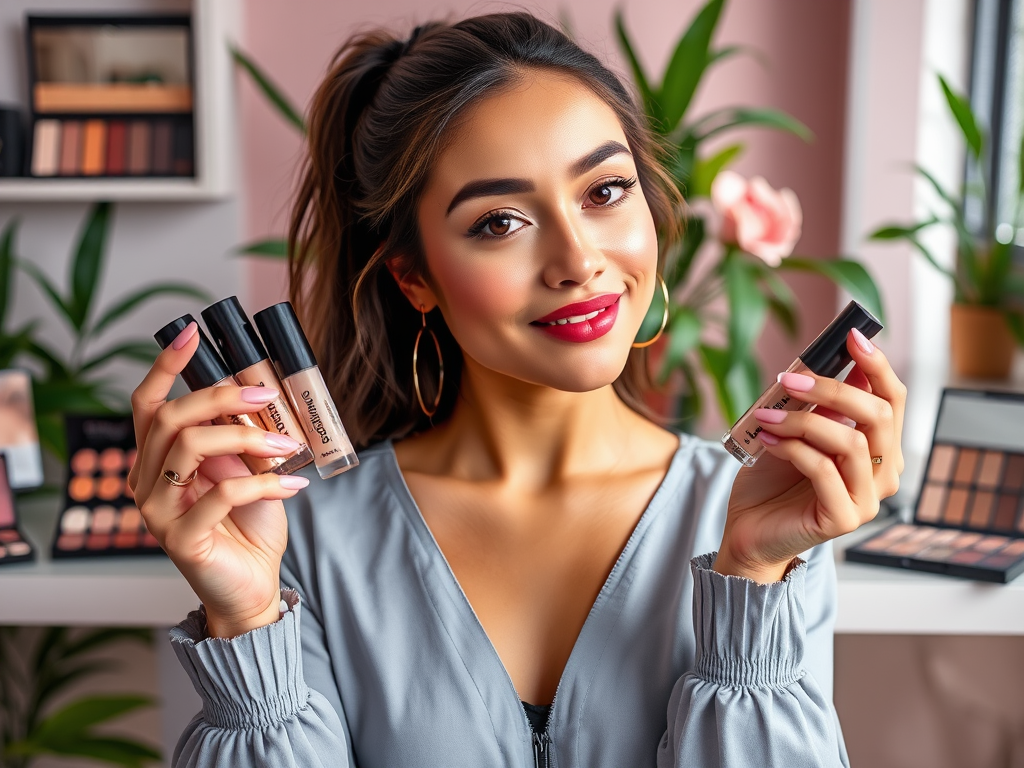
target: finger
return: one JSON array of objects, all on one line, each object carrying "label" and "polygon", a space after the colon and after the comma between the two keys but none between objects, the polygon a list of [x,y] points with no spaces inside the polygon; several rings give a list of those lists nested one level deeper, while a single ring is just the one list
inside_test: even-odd
[{"label": "finger", "polygon": [[[268,432],[259,428],[234,425],[188,426],[179,431],[155,477],[146,472],[135,498],[143,502],[160,489],[168,492],[160,495],[168,497],[168,510],[180,504],[183,498],[195,493],[191,488],[170,486],[162,477],[165,470],[175,471],[181,479],[188,477],[206,460],[214,457],[235,456],[244,453],[252,456],[265,457],[285,456],[297,450],[301,445],[289,436]],[[215,482],[223,478],[210,478]]]},{"label": "finger", "polygon": [[825,538],[832,538],[854,530],[863,522],[877,514],[877,502],[862,509],[858,508],[850,497],[834,461],[817,449],[800,439],[778,438],[773,435],[766,441],[762,432],[762,439],[768,452],[781,459],[791,462],[794,467],[809,480],[817,498],[819,510],[824,510],[824,517],[816,515],[814,524]]},{"label": "finger", "polygon": [[210,548],[206,545],[215,529],[233,509],[262,500],[277,500],[289,498],[309,484],[309,480],[301,476],[268,474],[252,476],[229,478],[220,482],[200,499],[185,513],[161,529],[160,534],[154,533],[164,548],[175,560],[176,564],[195,564],[201,561]]},{"label": "finger", "polygon": [[889,402],[893,411],[893,442],[889,452],[897,468],[897,474],[902,473],[904,462],[902,452],[902,434],[906,408],[907,388],[895,373],[882,351],[861,333],[854,328],[847,338],[847,348],[860,371],[864,374],[871,386],[873,393]]},{"label": "finger", "polygon": [[871,504],[877,497],[867,437],[858,430],[811,412],[790,412],[773,409],[758,409],[753,413],[763,428],[762,437],[766,433],[778,438],[800,439],[827,457],[834,457],[834,463],[847,493],[856,505]]},{"label": "finger", "polygon": [[150,492],[164,468],[168,451],[182,429],[220,418],[225,414],[237,414],[257,412],[278,397],[279,393],[276,389],[264,387],[215,386],[190,393],[160,406],[153,417],[144,449],[136,462],[136,466],[141,465],[137,481],[136,493],[144,496]]},{"label": "finger", "polygon": [[[141,452],[144,447],[153,418],[158,408],[164,404],[177,375],[183,370],[198,347],[199,342],[198,325],[192,321],[179,334],[157,357],[148,373],[132,394],[131,402],[137,449]],[[139,466],[137,461],[130,471],[128,481],[130,486],[135,489],[138,476]]]}]

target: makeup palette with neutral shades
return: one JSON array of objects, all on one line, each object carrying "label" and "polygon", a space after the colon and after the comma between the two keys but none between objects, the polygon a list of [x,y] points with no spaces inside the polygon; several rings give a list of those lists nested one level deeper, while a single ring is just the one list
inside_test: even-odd
[{"label": "makeup palette with neutral shades", "polygon": [[847,560],[931,572],[1005,584],[1024,572],[1024,394],[946,388],[942,396],[931,450],[912,522],[898,523],[845,551]]},{"label": "makeup palette with neutral shades", "polygon": [[53,558],[159,554],[163,553],[157,541],[147,529],[140,511],[136,505],[127,478],[136,456],[132,417],[68,416],[65,421],[69,458],[64,510],[61,514],[52,548]]},{"label": "makeup palette with neutral shades", "polygon": [[22,562],[28,562],[35,559],[35,552],[29,540],[23,535],[18,526],[15,506],[11,487],[8,477],[7,462],[4,457],[0,455],[0,565]]}]

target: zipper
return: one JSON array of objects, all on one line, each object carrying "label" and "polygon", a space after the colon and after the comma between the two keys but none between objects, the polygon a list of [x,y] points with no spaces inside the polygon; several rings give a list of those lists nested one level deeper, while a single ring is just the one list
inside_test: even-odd
[{"label": "zipper", "polygon": [[551,740],[546,730],[540,734],[534,733],[532,738],[533,746],[535,768],[550,768],[551,764],[550,759],[550,752]]}]

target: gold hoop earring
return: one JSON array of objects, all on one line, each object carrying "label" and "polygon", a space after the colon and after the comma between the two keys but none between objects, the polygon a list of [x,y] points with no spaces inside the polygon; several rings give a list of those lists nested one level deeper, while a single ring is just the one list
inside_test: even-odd
[{"label": "gold hoop earring", "polygon": [[662,335],[667,325],[669,318],[669,295],[666,282],[661,274],[657,274],[657,279],[660,285],[664,301],[664,310],[661,325],[654,337],[647,341],[641,342],[634,342],[631,346],[637,349],[645,348],[655,343]]},{"label": "gold hoop earring", "polygon": [[[443,386],[444,374],[443,360],[439,343],[436,335],[431,329],[427,328],[425,311],[422,304],[420,308],[422,319],[422,325],[417,334],[413,351],[413,362],[412,360],[414,390],[421,409],[428,418],[432,418],[439,406]],[[431,410],[428,410],[421,393],[417,368],[418,358],[418,345],[425,330],[432,336],[439,362],[439,381],[436,395]]]}]

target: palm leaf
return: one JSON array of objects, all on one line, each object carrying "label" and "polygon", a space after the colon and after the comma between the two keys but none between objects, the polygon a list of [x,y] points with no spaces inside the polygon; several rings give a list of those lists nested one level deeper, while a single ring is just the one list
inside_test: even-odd
[{"label": "palm leaf", "polygon": [[763,127],[788,132],[806,141],[813,140],[813,133],[802,122],[779,110],[733,107],[715,111],[705,116],[691,126],[687,130],[695,135],[698,141],[702,141],[724,131],[743,126]]},{"label": "palm leaf", "polygon": [[974,115],[967,98],[953,91],[943,76],[939,74],[938,79],[949,109],[960,129],[975,160],[980,160],[983,149],[983,138]]},{"label": "palm leaf", "polygon": [[824,260],[791,257],[783,260],[778,269],[784,269],[807,272],[825,277],[846,291],[884,324],[885,320],[884,310],[878,288],[868,272],[860,263],[850,260]]},{"label": "palm leaf", "polygon": [[79,376],[94,370],[118,358],[123,358],[144,364],[151,365],[159,353],[159,347],[151,340],[130,340],[116,345],[98,354],[83,364],[76,372]]},{"label": "palm leaf", "polygon": [[750,350],[763,329],[767,313],[767,300],[759,288],[755,275],[756,268],[748,264],[738,252],[734,251],[726,255],[723,274],[729,306],[728,327],[729,350],[732,356],[731,363],[735,363],[750,354]]},{"label": "palm leaf", "polygon": [[688,189],[688,198],[699,197],[710,197],[712,184],[720,171],[733,161],[743,152],[744,148],[742,144],[733,144],[725,147],[707,159],[698,159],[694,165]]},{"label": "palm leaf", "polygon": [[254,242],[239,247],[235,252],[244,255],[251,255],[269,257],[279,259],[288,257],[288,240],[272,238]]},{"label": "palm leaf", "polygon": [[649,81],[637,56],[633,45],[626,30],[622,11],[620,7],[615,11],[614,21],[616,34],[618,43],[629,64],[635,84],[641,97],[645,113],[648,117],[653,127],[659,128],[663,122],[663,115],[659,105],[656,100]]},{"label": "palm leaf", "polygon": [[698,13],[680,39],[668,65],[657,97],[663,111],[662,121],[665,132],[671,132],[681,121],[691,101],[710,60],[710,46],[725,0],[709,0]]},{"label": "palm leaf", "polygon": [[13,266],[15,262],[14,251],[14,238],[19,225],[19,218],[12,218],[5,227],[0,237],[0,328],[4,325],[11,287]]},{"label": "palm leaf", "polygon": [[281,89],[275,84],[270,79],[257,64],[238,48],[231,47],[231,54],[235,62],[243,68],[251,77],[258,88],[276,109],[283,118],[305,135],[307,129],[304,121],[299,111],[283,93]]},{"label": "palm leaf", "polygon": [[658,378],[660,383],[664,383],[672,371],[682,367],[686,358],[698,346],[702,329],[702,323],[695,311],[687,306],[674,307],[667,332],[668,337],[661,369]]},{"label": "palm leaf", "polygon": [[47,717],[29,736],[32,741],[45,744],[53,744],[82,733],[90,727],[144,707],[152,706],[154,702],[151,698],[143,696],[125,695],[92,696],[79,699],[69,704]]},{"label": "palm leaf", "polygon": [[75,255],[70,265],[71,271],[70,278],[71,296],[67,306],[71,311],[71,318],[75,328],[81,330],[86,326],[104,263],[107,233],[112,213],[112,204],[105,202],[99,202],[93,207],[87,219],[77,246]]},{"label": "palm leaf", "polygon": [[20,269],[27,273],[49,299],[62,317],[77,331],[78,327],[75,323],[75,315],[73,309],[60,294],[44,272],[31,262],[20,259],[16,262]]},{"label": "palm leaf", "polygon": [[112,323],[129,313],[143,303],[153,297],[174,295],[185,296],[208,302],[212,298],[206,291],[187,284],[177,283],[165,283],[141,288],[122,298],[111,307],[107,309],[91,328],[90,335],[96,336]]}]

